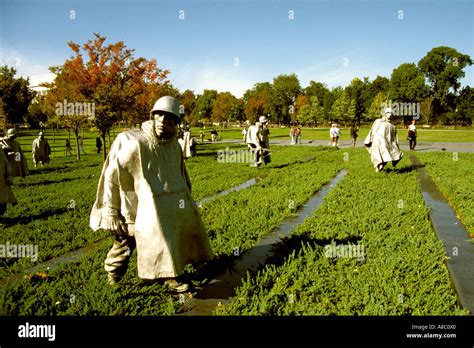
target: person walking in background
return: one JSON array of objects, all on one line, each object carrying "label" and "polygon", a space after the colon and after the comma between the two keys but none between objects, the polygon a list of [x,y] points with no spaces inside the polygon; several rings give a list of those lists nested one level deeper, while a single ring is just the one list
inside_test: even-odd
[{"label": "person walking in background", "polygon": [[245,128],[244,128],[241,133],[243,138],[243,143],[246,144],[247,133],[247,129]]},{"label": "person walking in background", "polygon": [[69,153],[72,157],[73,156],[72,149],[70,142],[70,141],[67,137],[65,140],[65,152],[67,157]]},{"label": "person walking in background", "polygon": [[212,142],[216,142],[218,139],[218,132],[215,130],[213,130],[210,132],[211,136],[211,140]]},{"label": "person walking in background", "polygon": [[412,121],[408,128],[408,132],[407,139],[409,142],[409,146],[410,150],[415,150],[417,135],[416,124],[416,120],[412,120]]},{"label": "person walking in background", "polygon": [[49,163],[50,161],[51,148],[48,142],[45,138],[43,132],[40,132],[38,138],[37,138],[33,141],[32,148],[32,157],[35,168],[39,162],[42,168],[44,166],[42,165]]},{"label": "person walking in background", "polygon": [[338,140],[340,136],[340,129],[339,129],[337,124],[335,123],[333,123],[330,129],[330,136],[331,140],[330,142],[330,146],[333,146],[339,149],[338,142]]},{"label": "person walking in background", "polygon": [[199,134],[201,143],[205,142],[204,141],[205,133],[202,131],[201,130]]},{"label": "person walking in background", "polygon": [[96,149],[98,154],[102,153],[101,152],[102,144],[102,142],[99,136],[97,137],[96,138]]},{"label": "person walking in background", "polygon": [[291,127],[290,132],[290,137],[291,139],[290,144],[293,145],[295,144],[295,127]]},{"label": "person walking in background", "polygon": [[355,123],[353,123],[350,129],[351,140],[351,144],[352,148],[355,148],[356,144],[356,142],[358,135],[359,128],[357,127]]},{"label": "person walking in background", "polygon": [[382,171],[386,164],[391,161],[394,168],[402,158],[403,154],[400,150],[398,142],[398,139],[396,127],[390,122],[393,113],[391,108],[385,108],[385,115],[375,121],[364,142],[365,145],[369,153],[376,172]]},{"label": "person walking in background", "polygon": [[86,154],[83,148],[83,139],[80,135],[78,138],[79,152],[85,154]]},{"label": "person walking in background", "polygon": [[296,138],[295,140],[296,144],[301,144],[301,130],[300,126],[297,126],[295,129],[295,138]]},{"label": "person walking in background", "polygon": [[8,129],[6,137],[0,139],[0,147],[3,151],[6,157],[10,164],[11,168],[11,177],[17,177],[19,176],[24,177],[29,174],[28,164],[21,148],[20,143],[16,140],[17,136],[16,130],[12,128],[13,129]]},{"label": "person walking in background", "polygon": [[264,164],[267,164],[271,162],[271,157],[269,149],[270,148],[269,141],[269,136],[270,132],[267,125],[268,121],[268,120],[265,116],[261,116],[259,119],[260,126],[259,137],[261,151],[261,155],[263,159]]}]

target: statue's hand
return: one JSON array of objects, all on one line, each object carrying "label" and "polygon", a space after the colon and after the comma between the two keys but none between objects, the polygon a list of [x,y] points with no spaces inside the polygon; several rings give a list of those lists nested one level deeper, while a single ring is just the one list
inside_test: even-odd
[{"label": "statue's hand", "polygon": [[105,229],[109,231],[114,235],[120,239],[128,235],[127,227],[125,223],[119,213],[117,209],[107,208],[107,212],[105,216]]}]

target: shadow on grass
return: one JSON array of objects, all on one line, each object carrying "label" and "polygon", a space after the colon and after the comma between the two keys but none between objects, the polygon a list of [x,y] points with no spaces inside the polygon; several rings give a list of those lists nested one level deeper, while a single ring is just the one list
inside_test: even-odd
[{"label": "shadow on grass", "polygon": [[261,268],[267,265],[281,266],[294,251],[297,256],[304,247],[309,246],[313,248],[320,248],[322,249],[327,245],[334,243],[338,245],[356,244],[363,238],[359,236],[353,236],[343,239],[324,239],[312,238],[307,235],[304,234],[300,235],[294,235],[284,238],[272,248],[272,256],[269,257]]},{"label": "shadow on grass", "polygon": [[74,181],[78,180],[75,178],[63,178],[65,179],[55,180],[45,180],[40,182],[32,183],[22,183],[15,185],[15,187],[22,188],[32,187],[37,186],[44,186],[52,184],[62,183],[67,182]]},{"label": "shadow on grass", "polygon": [[0,221],[3,225],[4,229],[10,227],[16,224],[27,224],[37,220],[45,219],[52,216],[56,215],[60,215],[65,213],[71,211],[70,209],[66,208],[57,209],[33,215],[26,216],[10,217],[0,217]]}]

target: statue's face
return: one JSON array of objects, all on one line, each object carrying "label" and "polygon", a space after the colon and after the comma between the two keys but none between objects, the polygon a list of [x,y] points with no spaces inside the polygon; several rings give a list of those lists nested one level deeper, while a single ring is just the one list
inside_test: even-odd
[{"label": "statue's face", "polygon": [[171,139],[175,135],[177,122],[175,118],[169,114],[164,112],[158,112],[154,114],[155,126],[155,132],[159,139],[166,140]]}]

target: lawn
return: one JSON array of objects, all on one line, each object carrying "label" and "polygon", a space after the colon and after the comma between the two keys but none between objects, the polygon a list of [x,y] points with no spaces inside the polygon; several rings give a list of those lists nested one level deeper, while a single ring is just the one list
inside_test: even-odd
[{"label": "lawn", "polygon": [[[329,194],[318,211],[295,229],[292,237],[281,243],[276,257],[256,275],[250,275],[229,306],[219,308],[216,314],[235,315],[460,315],[468,313],[458,306],[456,295],[449,280],[442,243],[436,238],[413,171],[407,158],[401,161],[399,169],[375,174],[365,149],[338,150],[326,147],[273,146],[272,163],[261,169],[251,168],[248,163],[220,163],[217,159],[218,151],[246,149],[242,144],[207,143],[198,145],[198,156],[187,160],[187,168],[193,184],[193,198],[200,200],[256,177],[260,180],[251,187],[216,198],[203,204],[201,212],[216,258],[198,269],[186,269],[196,286],[203,284],[233,264],[237,258],[235,251],[245,251],[287,219],[342,168],[348,168],[348,174]],[[102,164],[101,156],[93,152],[95,143],[93,134],[85,133],[85,154],[79,162],[62,154],[65,132],[56,141],[51,164],[43,168],[31,169],[32,175],[15,180],[14,192],[21,204],[9,208],[0,231],[0,244],[37,244],[39,248],[38,263],[108,236],[106,232],[93,233],[88,225],[90,211],[95,195]],[[172,315],[180,306],[179,298],[160,285],[145,285],[137,278],[136,255],[132,257],[128,272],[120,284],[112,287],[107,285],[103,262],[112,242],[111,238],[106,238],[96,251],[82,256],[77,262],[64,264],[53,270],[46,269],[3,288],[0,297],[0,314],[13,315]],[[457,210],[464,223],[472,230],[472,190],[469,181],[473,167],[473,155],[459,153],[456,161],[446,153],[416,153]],[[350,257],[327,257],[325,246],[334,242],[338,245],[351,245],[363,247],[363,259]],[[32,267],[31,259],[0,259],[1,277]],[[35,136],[20,137],[25,151]]]},{"label": "lawn", "polygon": [[[217,313],[223,315],[461,315],[469,313],[458,306],[456,294],[450,283],[443,247],[431,226],[430,219],[417,183],[415,174],[408,163],[403,163],[400,168],[379,174],[373,173],[363,151],[352,152],[348,163],[349,173],[326,198],[320,209],[296,229],[293,236],[280,244],[277,257],[255,275],[249,277],[239,289],[231,304],[218,308]],[[347,251],[350,245],[352,255]]]}]

